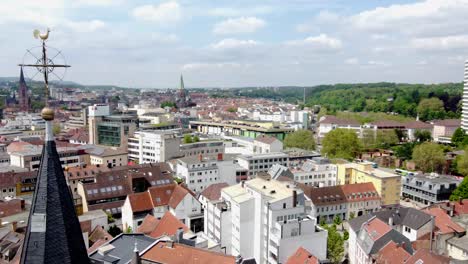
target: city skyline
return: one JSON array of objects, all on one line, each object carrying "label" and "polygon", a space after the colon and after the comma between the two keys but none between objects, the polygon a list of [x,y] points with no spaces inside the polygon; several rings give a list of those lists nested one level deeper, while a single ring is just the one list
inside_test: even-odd
[{"label": "city skyline", "polygon": [[[54,33],[53,47],[66,50],[67,61],[73,67],[64,80],[87,84],[105,84],[144,88],[177,88],[180,74],[184,75],[188,87],[221,87],[307,85],[388,81],[393,82],[423,83],[458,82],[463,80],[464,53],[468,44],[467,19],[462,16],[468,9],[468,1],[445,1],[437,0],[415,1],[361,1],[351,4],[347,1],[266,1],[252,3],[252,1],[216,1],[216,5],[208,1],[169,1],[87,0],[73,1],[51,0],[38,2],[27,0],[20,3],[11,0],[0,8],[0,27],[6,37],[2,43],[2,76],[17,76],[18,72],[16,65],[26,49],[36,45],[31,39],[32,29],[50,27]],[[21,44],[12,45],[12,39]]]}]

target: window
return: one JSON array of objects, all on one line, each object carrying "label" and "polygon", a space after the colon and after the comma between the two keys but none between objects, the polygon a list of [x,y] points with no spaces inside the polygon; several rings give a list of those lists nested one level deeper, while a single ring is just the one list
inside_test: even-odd
[{"label": "window", "polygon": [[404,228],[405,232],[411,232],[411,229],[409,227],[405,226]]},{"label": "window", "polygon": [[286,207],[286,203],[283,203],[283,209],[287,208]]}]

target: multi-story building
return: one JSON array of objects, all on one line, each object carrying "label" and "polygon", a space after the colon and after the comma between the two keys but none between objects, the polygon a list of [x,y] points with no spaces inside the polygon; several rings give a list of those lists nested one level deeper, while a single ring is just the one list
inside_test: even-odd
[{"label": "multi-story building", "polygon": [[[301,246],[321,260],[326,259],[327,243],[327,232],[318,226],[315,218],[306,215],[305,204],[305,197],[303,192],[289,183],[259,178],[221,189],[221,196],[228,206],[225,210],[231,210],[231,254],[246,257],[254,257],[257,263],[283,263]],[[221,229],[221,238],[225,235]]]},{"label": "multi-story building", "polygon": [[98,145],[104,145],[118,147],[126,147],[127,145],[128,138],[133,136],[138,124],[138,119],[136,115],[129,114],[113,115],[110,114],[110,109],[109,105],[96,104],[88,107],[89,115],[88,121],[89,127],[89,135],[90,139],[88,143]]},{"label": "multi-story building", "polygon": [[276,138],[269,136],[263,135],[259,135],[253,142],[253,153],[258,154],[265,154],[275,152],[279,152],[283,151],[283,143],[279,140]]},{"label": "multi-story building", "polygon": [[70,129],[85,128],[88,124],[88,108],[83,108],[73,112],[72,113],[69,118],[69,119],[65,124],[65,129]]},{"label": "multi-story building", "polygon": [[402,176],[402,189],[401,189],[403,197],[423,204],[428,205],[441,202],[448,201],[451,194],[461,182],[461,179],[456,177],[447,175],[442,175],[432,174],[430,175]]},{"label": "multi-story building", "polygon": [[380,209],[381,203],[380,198],[372,183],[360,183],[358,184],[353,184],[316,188],[309,186],[299,185],[304,192],[307,198],[306,204],[311,208],[309,214],[314,217],[319,221],[332,222],[336,216],[343,220],[347,220],[352,218],[352,216],[359,216],[370,213],[375,212]]},{"label": "multi-story building", "polygon": [[350,163],[346,162],[342,163],[337,163],[338,170],[337,179],[337,184],[343,185],[348,184],[372,182],[382,200],[382,205],[390,205],[399,204],[401,189],[401,176],[389,170],[376,168],[374,163],[364,161],[357,163]]},{"label": "multi-story building", "polygon": [[468,131],[468,59],[466,62],[465,60],[464,75],[464,80],[463,99],[462,109],[461,126],[463,130],[464,128],[464,131]]},{"label": "multi-story building", "polygon": [[190,128],[195,129],[199,132],[204,134],[223,135],[227,135],[249,137],[254,139],[261,135],[266,135],[270,136],[275,137],[280,140],[284,140],[287,133],[295,132],[293,128],[288,128],[282,127],[276,123],[271,121],[264,121],[242,120],[231,120],[229,121],[216,122],[214,121],[190,121]]},{"label": "multi-story building", "polygon": [[257,175],[259,173],[267,172],[275,164],[279,164],[288,167],[288,155],[280,152],[275,153],[260,154],[250,155],[241,155],[237,157],[238,164],[242,167],[248,170],[248,175],[251,176]]},{"label": "multi-story building", "polygon": [[291,170],[294,176],[294,180],[297,182],[316,187],[336,186],[337,170],[337,166],[329,161],[327,158],[318,157],[305,161],[301,168],[295,168]]},{"label": "multi-story building", "polygon": [[204,155],[200,154],[197,156],[191,156],[177,159],[177,166],[176,171],[179,178],[184,179],[189,189],[197,193],[201,192],[209,186],[213,184],[224,182],[230,185],[235,184],[237,178],[236,172],[239,167],[235,160],[236,155],[227,155],[220,153],[216,155]]},{"label": "multi-story building", "polygon": [[361,128],[361,124],[355,120],[341,119],[334,116],[327,115],[327,116],[320,117],[317,138],[321,139],[329,132],[333,130],[338,128],[354,130],[358,134],[360,134]]},{"label": "multi-story building", "polygon": [[180,154],[180,144],[181,142],[178,131],[174,130],[157,130],[153,131],[140,131],[135,133],[134,137],[128,137],[128,150],[130,159],[143,163],[164,162],[181,155]]},{"label": "multi-story building", "polygon": [[185,157],[194,156],[198,156],[199,154],[206,155],[216,155],[220,153],[225,153],[225,149],[224,142],[222,141],[214,141],[208,140],[210,141],[203,141],[192,143],[186,144],[182,144],[180,147],[180,155]]},{"label": "multi-story building", "polygon": [[436,142],[445,143],[451,143],[451,138],[456,129],[460,127],[461,125],[461,120],[459,119],[448,119],[444,120],[439,120],[432,123],[433,125],[433,132],[432,136],[434,141]]}]

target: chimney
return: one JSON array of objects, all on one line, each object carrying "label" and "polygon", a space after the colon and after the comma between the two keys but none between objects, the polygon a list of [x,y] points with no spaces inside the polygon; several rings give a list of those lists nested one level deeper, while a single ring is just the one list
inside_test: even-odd
[{"label": "chimney", "polygon": [[173,244],[174,242],[170,240],[168,241],[166,241],[166,247],[169,248],[173,248]]},{"label": "chimney", "polygon": [[218,153],[217,156],[217,160],[219,161],[223,161],[223,153]]},{"label": "chimney", "polygon": [[203,155],[201,154],[200,153],[198,157],[200,162],[204,161],[203,160]]},{"label": "chimney", "polygon": [[176,234],[176,239],[177,243],[181,243],[181,242],[183,239],[183,233],[184,235],[183,227],[182,229],[181,227],[177,229]]},{"label": "chimney", "polygon": [[13,221],[11,224],[11,228],[13,232],[16,232],[17,228],[18,221],[17,223],[17,221]]},{"label": "chimney", "polygon": [[297,203],[297,191],[295,190],[293,190],[293,207],[296,207]]},{"label": "chimney", "polygon": [[390,216],[388,220],[388,224],[392,229],[393,227],[393,220],[394,222],[393,216]]}]

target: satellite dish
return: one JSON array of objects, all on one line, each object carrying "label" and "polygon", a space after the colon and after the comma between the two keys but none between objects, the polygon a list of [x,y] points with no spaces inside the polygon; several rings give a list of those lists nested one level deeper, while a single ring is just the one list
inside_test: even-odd
[{"label": "satellite dish", "polygon": [[40,34],[40,31],[37,29],[36,28],[33,32],[34,38],[38,39]]}]

